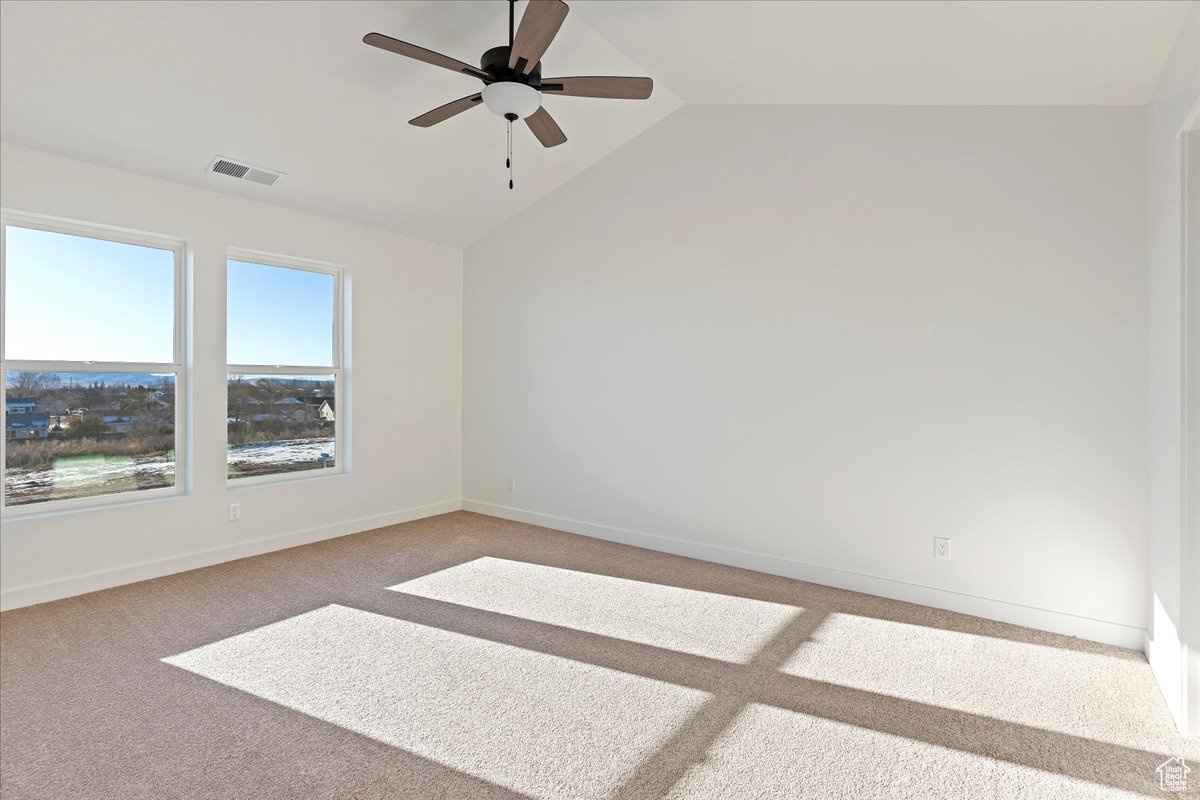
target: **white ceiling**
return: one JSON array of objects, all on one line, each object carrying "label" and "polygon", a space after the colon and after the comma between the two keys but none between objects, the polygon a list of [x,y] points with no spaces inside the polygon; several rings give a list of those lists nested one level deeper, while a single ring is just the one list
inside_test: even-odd
[{"label": "white ceiling", "polygon": [[[407,125],[409,118],[482,88],[476,80],[364,45],[362,35],[375,30],[476,64],[483,50],[507,42],[507,4],[496,0],[449,2],[0,2],[0,140],[183,183],[205,187],[450,244],[467,244],[675,110],[681,103],[661,84],[647,102],[555,97],[545,103],[568,137],[568,143],[547,151],[522,124],[514,127],[515,191],[509,192],[505,167],[506,122],[480,107],[427,130]],[[547,75],[646,74],[573,14],[542,61]],[[287,173],[271,189],[203,171],[217,153]]]},{"label": "white ceiling", "polygon": [[[545,151],[522,125],[515,132],[516,191],[507,190],[504,121],[479,108],[427,130],[408,126],[407,119],[479,88],[469,78],[365,46],[361,36],[375,30],[471,62],[507,37],[506,4],[497,0],[384,2],[56,2],[8,0],[0,4],[0,140],[20,145],[447,243],[468,244],[672,112],[683,102],[799,104],[1145,104],[1191,3],[1166,0],[1067,0],[760,2],[753,0],[569,0],[573,10],[544,60],[546,75],[647,74],[657,81],[653,98],[640,102],[555,97],[546,102],[570,141]],[[274,187],[266,188],[203,172],[216,154],[287,172]]]},{"label": "white ceiling", "polygon": [[1192,3],[1179,0],[814,0],[801,3],[776,0],[656,0],[649,2],[573,1],[577,13],[687,103],[715,104],[998,105],[1141,105],[1147,103]]}]

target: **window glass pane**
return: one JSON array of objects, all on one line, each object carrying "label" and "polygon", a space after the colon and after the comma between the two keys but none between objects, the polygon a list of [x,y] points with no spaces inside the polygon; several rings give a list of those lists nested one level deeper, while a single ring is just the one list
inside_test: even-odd
[{"label": "window glass pane", "polygon": [[12,226],[5,226],[5,359],[174,363],[174,251]]},{"label": "window glass pane", "polygon": [[334,375],[299,376],[231,374],[228,379],[228,476],[231,479],[335,467],[336,380]]},{"label": "window glass pane", "polygon": [[173,486],[175,481],[175,374],[92,372],[9,372],[5,374],[5,504],[16,505],[113,494]]},{"label": "window glass pane", "polygon": [[333,320],[334,276],[330,274],[229,260],[228,265],[228,325],[227,364],[242,364],[312,366],[333,366]]}]

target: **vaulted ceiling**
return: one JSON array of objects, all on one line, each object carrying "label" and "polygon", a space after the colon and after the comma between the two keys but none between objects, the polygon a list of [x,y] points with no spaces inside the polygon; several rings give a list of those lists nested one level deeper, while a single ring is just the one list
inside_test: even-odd
[{"label": "vaulted ceiling", "polygon": [[[501,0],[373,2],[53,2],[9,0],[0,5],[0,141],[452,244],[469,243],[674,111],[683,103],[956,104],[1145,104],[1190,4],[1168,0],[1033,2],[998,0],[975,2],[815,2],[571,0],[572,12],[543,61],[546,75],[651,75],[657,84],[648,102],[551,97],[546,102],[570,141],[547,151],[521,126],[514,130],[515,191],[507,188],[505,122],[485,111],[473,111],[426,130],[407,125],[408,118],[479,89],[477,81],[365,46],[361,36],[375,30],[476,64],[482,51],[507,41],[507,9]],[[287,176],[268,189],[204,171],[216,154],[283,171]]]},{"label": "vaulted ceiling", "polygon": [[688,103],[721,104],[947,105],[1146,105],[1192,3],[1176,0],[816,0],[772,2],[712,2],[708,0],[654,0],[650,2],[613,2],[609,0],[575,0],[575,8],[588,23]]},{"label": "vaulted ceiling", "polygon": [[[484,50],[507,42],[507,4],[496,0],[441,2],[34,2],[0,4],[0,140],[25,146],[451,244],[467,244],[670,113],[681,103],[661,84],[648,102],[552,97],[545,102],[570,140],[547,151],[522,124],[514,133],[515,191],[507,189],[506,121],[480,108],[427,130],[408,125],[409,118],[482,88],[477,80],[363,45],[362,36],[375,30],[476,64]],[[542,61],[547,75],[642,74],[640,68],[573,14]],[[216,154],[283,171],[287,175],[268,189],[204,171]]]}]

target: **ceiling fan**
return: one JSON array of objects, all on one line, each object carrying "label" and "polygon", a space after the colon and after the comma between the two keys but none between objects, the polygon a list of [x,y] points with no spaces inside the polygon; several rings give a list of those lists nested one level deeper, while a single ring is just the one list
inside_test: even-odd
[{"label": "ceiling fan", "polygon": [[515,0],[509,0],[509,44],[488,49],[482,56],[479,68],[442,54],[374,32],[363,37],[366,44],[475,78],[485,83],[482,91],[445,104],[410,120],[410,124],[420,127],[430,127],[481,104],[508,121],[510,126],[509,158],[507,165],[511,170],[511,123],[522,118],[544,147],[555,147],[568,139],[542,104],[542,94],[619,99],[646,99],[652,94],[653,80],[647,77],[614,77],[602,76],[542,78],[541,59],[566,18],[569,8],[562,0],[529,0],[519,27],[514,29]]}]

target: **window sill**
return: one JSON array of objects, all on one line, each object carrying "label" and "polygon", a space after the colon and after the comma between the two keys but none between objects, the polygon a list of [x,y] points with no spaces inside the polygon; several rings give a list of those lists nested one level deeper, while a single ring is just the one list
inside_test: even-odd
[{"label": "window sill", "polygon": [[283,485],[287,485],[329,480],[344,477],[349,474],[345,469],[312,470],[288,474],[268,475],[226,480],[226,488],[230,491],[237,491]]},{"label": "window sill", "polygon": [[122,509],[126,508],[173,501],[190,497],[190,493],[181,488],[177,489],[164,489],[147,490],[147,495],[131,496],[127,494],[115,495],[108,499],[77,503],[77,500],[55,501],[48,501],[44,503],[33,503],[16,506],[5,506],[0,516],[7,524],[28,520],[34,520],[65,515]]}]

